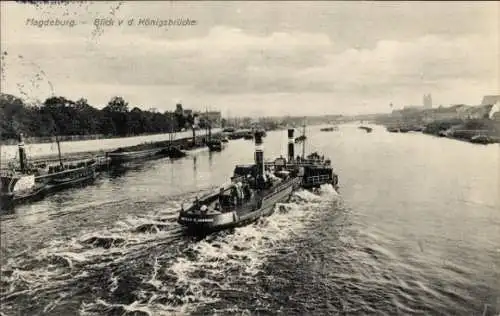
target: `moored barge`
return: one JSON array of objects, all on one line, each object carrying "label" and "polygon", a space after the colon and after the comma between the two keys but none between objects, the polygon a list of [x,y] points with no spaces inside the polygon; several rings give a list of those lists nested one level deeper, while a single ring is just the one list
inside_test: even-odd
[{"label": "moored barge", "polygon": [[359,126],[358,128],[366,131],[367,133],[371,133],[373,129],[373,128],[365,126]]},{"label": "moored barge", "polygon": [[321,128],[320,131],[325,132],[337,131],[339,129],[336,126],[335,127],[331,127]]},{"label": "moored barge", "polygon": [[207,142],[207,145],[209,149],[209,151],[221,151],[225,148],[226,144],[226,142],[223,142],[222,139],[212,139]]},{"label": "moored barge", "polygon": [[136,160],[146,159],[159,156],[167,156],[169,155],[160,153],[167,148],[156,148],[143,150],[133,151],[128,151],[120,148],[116,150],[111,152],[106,152],[106,156],[110,159],[111,164],[115,165],[125,163]]}]

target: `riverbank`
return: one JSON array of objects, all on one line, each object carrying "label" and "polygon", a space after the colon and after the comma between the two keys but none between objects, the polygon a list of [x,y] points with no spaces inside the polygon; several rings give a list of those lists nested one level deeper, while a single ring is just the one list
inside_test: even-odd
[{"label": "riverbank", "polygon": [[471,120],[439,121],[433,122],[427,125],[423,131],[423,133],[437,136],[450,138],[476,143],[500,143],[500,122],[488,119],[469,119]]},{"label": "riverbank", "polygon": [[[195,142],[193,143],[192,136],[176,139],[171,141],[169,140],[144,142],[137,144],[126,146],[121,146],[107,150],[101,149],[90,150],[75,152],[62,152],[61,154],[63,162],[81,160],[98,157],[105,157],[107,152],[126,152],[144,150],[155,148],[165,148],[171,146],[178,148],[180,150],[189,150],[198,148],[203,146],[204,139],[208,136],[204,134],[195,137]],[[59,161],[58,152],[48,154],[40,155],[33,158],[28,156],[28,160],[33,163],[50,163]],[[6,167],[11,159],[7,160],[2,157],[0,164],[2,168]],[[213,133],[211,137],[220,137],[222,133]]]},{"label": "riverbank", "polygon": [[389,132],[403,133],[408,132],[422,132],[425,134],[441,137],[445,137],[475,143],[487,144],[494,143],[500,143],[500,115],[490,115],[492,105],[487,106],[454,106],[447,108],[425,109],[406,109],[394,111],[390,114],[378,118],[375,123],[385,126]]},{"label": "riverbank", "polygon": [[415,132],[421,132],[425,134],[440,137],[445,137],[468,142],[485,144],[500,143],[500,122],[487,119],[479,119],[463,120],[453,119],[451,120],[440,120],[424,124],[413,125],[406,122],[401,124],[381,124],[390,132],[398,133]]},{"label": "riverbank", "polygon": [[[182,139],[192,139],[192,131],[187,131],[171,134],[157,134],[145,136],[140,136],[121,138],[109,138],[93,140],[73,141],[60,141],[61,151],[64,158],[74,156],[90,155],[94,153],[98,154],[115,150],[121,147],[128,147],[146,143],[156,142],[175,141]],[[50,143],[33,143],[25,142],[25,147],[27,151],[28,158],[39,160],[45,158],[50,158],[57,157],[57,145]],[[3,145],[0,149],[0,163],[5,164],[11,160],[16,158],[18,154],[18,146],[17,145]],[[197,137],[205,137],[207,133],[204,130],[196,131]],[[218,129],[212,129],[212,135],[216,135],[222,131]]]}]

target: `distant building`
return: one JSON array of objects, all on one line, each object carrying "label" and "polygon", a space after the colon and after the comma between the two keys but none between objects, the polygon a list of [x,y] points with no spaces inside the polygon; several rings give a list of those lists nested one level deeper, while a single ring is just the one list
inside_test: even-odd
[{"label": "distant building", "polygon": [[481,104],[482,105],[493,105],[500,101],[500,95],[486,95],[488,96],[484,96],[482,101]]},{"label": "distant building", "polygon": [[458,119],[463,120],[478,119],[487,118],[493,107],[492,105],[486,105],[472,106],[461,104],[457,104],[450,107],[442,107],[436,108],[429,110],[424,110],[424,122],[428,122],[438,120],[445,120]]},{"label": "distant building", "polygon": [[428,109],[432,108],[432,98],[431,94],[428,94],[423,96],[423,108]]},{"label": "distant building", "polygon": [[457,118],[462,119],[471,119],[471,106],[464,105],[462,104],[457,104],[459,105],[454,105],[449,109],[453,109],[455,110],[457,114]]},{"label": "distant building", "polygon": [[205,113],[205,115],[208,119],[211,122],[212,126],[219,126],[221,125],[222,115],[220,111],[210,111],[207,113]]},{"label": "distant building", "polygon": [[500,100],[498,100],[492,107],[489,112],[488,117],[491,119],[499,119],[500,117]]},{"label": "distant building", "polygon": [[197,113],[202,119],[210,124],[210,126],[215,127],[220,127],[222,122],[222,115],[220,111],[209,111],[207,112],[201,112]]},{"label": "distant building", "polygon": [[471,113],[471,118],[476,119],[489,118],[490,116],[491,110],[493,109],[494,105],[482,105],[480,106],[476,106],[472,108]]},{"label": "distant building", "polygon": [[183,114],[184,112],[183,113],[183,108],[181,103],[177,103],[176,106],[176,108],[175,113],[179,115]]},{"label": "distant building", "polygon": [[467,118],[468,116],[463,105],[455,105],[451,107],[442,107],[430,110],[425,111],[425,117],[424,121],[425,123],[438,120],[450,120],[454,119]]},{"label": "distant building", "polygon": [[408,106],[404,106],[403,109],[404,110],[393,110],[393,112],[396,111],[406,111],[417,110],[421,110],[422,108],[422,106],[416,105],[418,106],[412,105]]}]

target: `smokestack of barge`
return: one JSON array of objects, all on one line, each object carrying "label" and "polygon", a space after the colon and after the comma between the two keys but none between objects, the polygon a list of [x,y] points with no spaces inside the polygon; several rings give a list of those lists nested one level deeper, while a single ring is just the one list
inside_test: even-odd
[{"label": "smokestack of barge", "polygon": [[294,157],[294,130],[295,129],[291,128],[289,129],[288,130],[288,161],[293,161]]},{"label": "smokestack of barge", "polygon": [[263,143],[262,139],[263,135],[264,134],[260,131],[256,131],[254,135],[255,147],[255,163],[257,167],[257,177],[263,180],[265,179],[264,172],[264,164]]},{"label": "smokestack of barge", "polygon": [[25,172],[26,166],[26,157],[24,145],[24,140],[23,135],[21,132],[18,137],[19,145],[18,143],[19,156],[21,172]]}]

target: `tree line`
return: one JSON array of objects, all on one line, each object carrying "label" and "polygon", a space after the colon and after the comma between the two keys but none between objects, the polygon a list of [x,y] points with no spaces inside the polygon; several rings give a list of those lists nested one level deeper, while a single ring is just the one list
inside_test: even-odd
[{"label": "tree line", "polygon": [[[168,112],[146,111],[134,106],[130,111],[129,104],[122,97],[114,96],[103,109],[98,109],[88,104],[87,100],[83,98],[75,101],[60,96],[47,98],[41,105],[33,105],[25,104],[20,98],[3,93],[0,97],[0,136],[2,140],[16,139],[20,132],[30,137],[46,137],[60,135],[70,136],[75,135],[103,135],[107,137],[119,137],[158,133],[178,132],[184,128],[191,128],[195,121],[196,114],[185,115],[181,112]],[[206,128],[211,124],[206,119],[200,118],[198,128]]]}]

